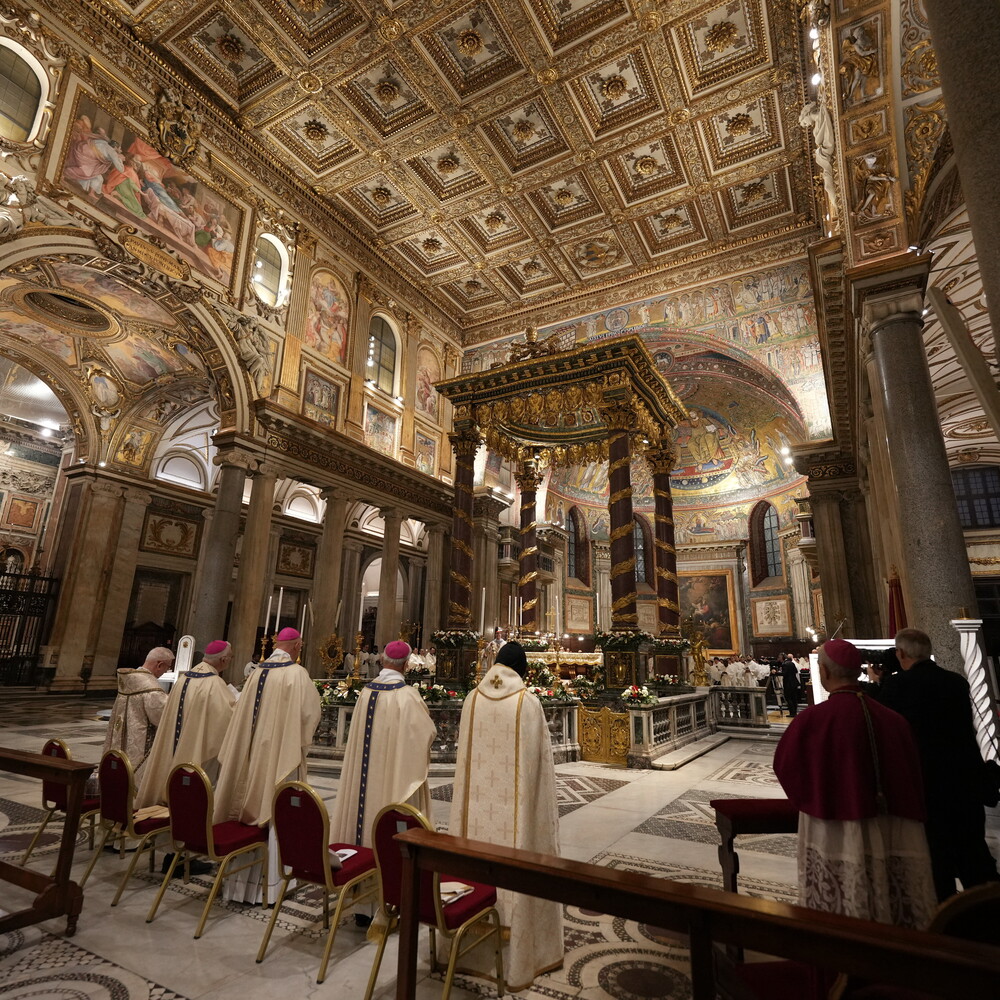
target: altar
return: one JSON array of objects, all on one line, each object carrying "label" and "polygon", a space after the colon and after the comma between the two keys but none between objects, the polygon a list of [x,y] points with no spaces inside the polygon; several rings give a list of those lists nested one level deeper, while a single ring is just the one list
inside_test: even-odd
[{"label": "altar", "polygon": [[563,650],[529,651],[525,653],[530,665],[535,662],[543,662],[552,673],[562,677],[574,677],[580,675],[592,676],[595,671],[603,670],[604,662],[603,652],[583,652]]}]

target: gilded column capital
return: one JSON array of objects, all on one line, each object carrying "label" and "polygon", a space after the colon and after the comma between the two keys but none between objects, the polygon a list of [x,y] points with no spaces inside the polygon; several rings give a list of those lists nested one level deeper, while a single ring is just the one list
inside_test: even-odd
[{"label": "gilded column capital", "polygon": [[638,424],[638,415],[634,406],[627,402],[618,400],[603,402],[598,408],[603,420],[610,431],[631,431],[636,429]]},{"label": "gilded column capital", "polygon": [[533,464],[523,466],[515,472],[515,479],[521,492],[537,491],[543,479],[543,474],[538,470],[536,466]]},{"label": "gilded column capital", "polygon": [[467,425],[448,435],[456,458],[473,457],[478,449],[482,441],[477,429],[471,425]]},{"label": "gilded column capital", "polygon": [[667,445],[661,444],[660,446],[647,448],[644,454],[647,463],[654,474],[670,474],[675,466],[676,454],[673,448]]}]

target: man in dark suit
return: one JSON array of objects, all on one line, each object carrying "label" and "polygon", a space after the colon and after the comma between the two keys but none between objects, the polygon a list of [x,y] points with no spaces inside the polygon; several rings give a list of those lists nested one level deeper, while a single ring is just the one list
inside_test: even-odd
[{"label": "man in dark suit", "polygon": [[913,731],[919,752],[927,807],[926,830],[939,902],[954,894],[956,877],[965,889],[990,881],[1000,881],[994,860],[985,841],[985,817],[982,796],[982,760],[974,730],[969,685],[961,674],[944,669],[931,660],[931,641],[924,632],[907,628],[896,633],[895,650],[901,671],[880,680],[881,675],[869,667],[874,697],[906,718]]},{"label": "man in dark suit", "polygon": [[780,665],[783,692],[788,708],[790,717],[795,717],[798,709],[798,702],[800,693],[799,672],[794,660],[787,654]]}]

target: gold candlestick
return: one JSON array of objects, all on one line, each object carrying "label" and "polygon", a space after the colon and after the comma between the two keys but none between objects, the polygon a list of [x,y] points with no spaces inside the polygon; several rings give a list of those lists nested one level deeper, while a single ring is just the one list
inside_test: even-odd
[{"label": "gold candlestick", "polygon": [[355,639],[354,659],[353,668],[353,678],[355,681],[360,679],[360,655],[363,638],[363,633],[357,632]]},{"label": "gold candlestick", "polygon": [[484,653],[487,642],[485,638],[481,637],[478,641],[477,646],[477,667],[475,679],[477,685],[480,683],[485,675],[484,665],[485,657]]}]

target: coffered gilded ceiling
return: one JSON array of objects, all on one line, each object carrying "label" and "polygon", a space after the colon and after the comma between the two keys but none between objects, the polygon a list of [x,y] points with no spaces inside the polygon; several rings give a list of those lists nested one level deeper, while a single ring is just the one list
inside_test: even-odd
[{"label": "coffered gilded ceiling", "polygon": [[154,1],[131,14],[141,37],[167,59],[183,62],[271,155],[331,203],[357,238],[427,293],[475,341],[514,317],[536,320],[571,314],[580,300],[596,292],[628,295],[628,285],[731,249],[767,240],[776,259],[782,242],[818,232],[807,140],[797,115],[806,98],[802,28],[795,3],[766,5],[760,0],[659,5],[637,0],[412,0],[373,7],[358,0],[255,0],[246,3]]}]

